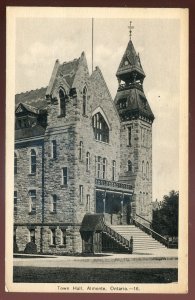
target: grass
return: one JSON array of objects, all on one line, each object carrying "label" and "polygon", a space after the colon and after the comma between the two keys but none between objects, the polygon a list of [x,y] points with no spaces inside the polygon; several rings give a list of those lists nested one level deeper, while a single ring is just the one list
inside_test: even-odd
[{"label": "grass", "polygon": [[13,282],[53,283],[163,283],[178,282],[178,270],[170,268],[164,269],[110,269],[78,268],[73,268],[39,267],[21,267],[15,266],[13,270]]}]

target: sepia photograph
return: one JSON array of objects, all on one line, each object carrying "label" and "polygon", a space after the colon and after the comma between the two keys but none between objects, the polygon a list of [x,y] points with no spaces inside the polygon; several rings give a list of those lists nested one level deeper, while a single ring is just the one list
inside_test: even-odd
[{"label": "sepia photograph", "polygon": [[188,230],[188,192],[187,188],[188,118],[188,9],[110,8],[77,8],[7,7],[7,44],[6,151],[6,290],[11,292],[106,293],[188,293]]}]

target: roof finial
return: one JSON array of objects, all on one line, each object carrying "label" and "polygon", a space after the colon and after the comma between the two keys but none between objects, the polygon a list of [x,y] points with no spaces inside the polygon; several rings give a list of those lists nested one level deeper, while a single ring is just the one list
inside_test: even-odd
[{"label": "roof finial", "polygon": [[132,23],[132,21],[130,21],[130,25],[128,27],[129,29],[129,33],[130,39],[131,41],[132,29],[134,29],[134,26],[131,25]]}]

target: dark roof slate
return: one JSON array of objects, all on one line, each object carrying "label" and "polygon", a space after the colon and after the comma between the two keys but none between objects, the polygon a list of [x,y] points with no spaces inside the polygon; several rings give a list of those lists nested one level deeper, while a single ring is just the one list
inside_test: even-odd
[{"label": "dark roof slate", "polygon": [[41,127],[43,126],[37,125],[36,126],[28,128],[24,128],[15,130],[15,140],[24,139],[24,138],[37,137],[43,135],[44,135],[45,131],[45,128]]},{"label": "dark roof slate", "polygon": [[72,87],[76,73],[77,72],[80,58],[76,59],[75,59],[69,62],[65,62],[59,66],[57,74],[58,75],[62,74],[65,78],[70,87]]},{"label": "dark roof slate", "polygon": [[[139,56],[136,52],[132,42],[131,39],[128,44],[126,49],[119,66],[117,71],[116,76],[118,76],[122,74],[132,72],[132,71],[136,71],[141,74],[145,77],[145,74],[143,70]],[[130,63],[127,65],[124,64],[126,60]]]},{"label": "dark roof slate", "polygon": [[46,94],[47,87],[42,87],[42,88],[25,92],[24,93],[16,94],[15,97],[15,102],[16,108],[20,102],[21,103],[26,104],[39,109],[46,109],[47,107],[47,102],[45,98],[45,94]]}]

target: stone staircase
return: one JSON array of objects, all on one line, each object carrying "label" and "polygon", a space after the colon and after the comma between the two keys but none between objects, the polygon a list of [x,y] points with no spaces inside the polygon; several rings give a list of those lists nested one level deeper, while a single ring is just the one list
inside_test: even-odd
[{"label": "stone staircase", "polygon": [[144,232],[140,229],[134,225],[109,225],[109,226],[112,230],[116,232],[121,236],[125,238],[126,240],[130,240],[131,236],[133,237],[133,252],[142,251],[152,249],[159,249],[166,248],[165,246],[156,240],[151,236]]}]

